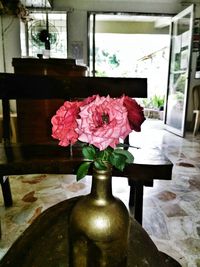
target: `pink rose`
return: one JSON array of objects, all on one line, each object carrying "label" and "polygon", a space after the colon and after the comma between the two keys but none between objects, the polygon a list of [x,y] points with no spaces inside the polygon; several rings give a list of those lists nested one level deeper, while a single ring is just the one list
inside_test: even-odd
[{"label": "pink rose", "polygon": [[96,99],[97,95],[92,95],[94,96],[88,97],[82,101],[82,105],[88,105],[89,104]]},{"label": "pink rose", "polygon": [[73,144],[77,141],[78,137],[78,135],[76,131],[75,132],[75,128],[77,128],[77,121],[76,121],[82,102],[77,102],[79,101],[71,102],[67,101],[57,110],[56,115],[52,116],[51,122],[53,126],[52,129],[52,137],[59,140],[59,145],[64,146],[68,146],[69,144]]},{"label": "pink rose", "polygon": [[122,99],[123,99],[123,103],[126,108],[128,112],[128,118],[131,129],[137,131],[137,132],[141,131],[141,125],[144,121],[145,119],[143,111],[143,108],[133,99],[127,96],[123,96]]},{"label": "pink rose", "polygon": [[80,118],[77,119],[78,127],[77,132],[79,136],[78,140],[89,143],[97,147],[101,150],[103,150],[110,146],[114,148],[119,142],[119,138],[124,139],[131,131],[127,116],[127,111],[123,104],[123,99],[113,99],[108,96],[106,97],[101,97],[97,95],[95,99],[87,105],[80,107],[81,111],[79,114]]}]

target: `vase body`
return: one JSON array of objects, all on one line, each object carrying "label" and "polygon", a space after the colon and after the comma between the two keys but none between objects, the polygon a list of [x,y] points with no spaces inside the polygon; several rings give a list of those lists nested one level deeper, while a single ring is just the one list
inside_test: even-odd
[{"label": "vase body", "polygon": [[83,196],[76,204],[73,209],[70,218],[69,237],[70,235],[70,267],[123,267],[127,266],[128,239],[129,231],[129,214],[127,209],[123,202],[112,195],[111,174],[112,170],[109,167],[107,170],[98,170],[94,169],[93,173],[91,193],[87,196]]}]

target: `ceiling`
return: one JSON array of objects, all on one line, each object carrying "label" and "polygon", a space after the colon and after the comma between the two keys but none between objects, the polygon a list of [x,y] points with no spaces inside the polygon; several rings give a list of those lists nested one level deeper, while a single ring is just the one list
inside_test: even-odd
[{"label": "ceiling", "polygon": [[126,15],[121,14],[119,15],[114,14],[116,15],[110,14],[112,15],[104,14],[97,14],[96,16],[96,20],[99,21],[112,21],[135,22],[152,22],[154,23],[156,28],[162,28],[170,25],[172,16],[155,16],[133,15],[128,14]]},{"label": "ceiling", "polygon": [[[44,7],[52,8],[53,6],[53,2],[54,0],[21,0],[21,1],[26,7],[41,8],[46,8]],[[148,3],[146,4],[155,3],[161,3],[176,4],[180,4],[183,6],[187,6],[191,4],[193,4],[200,5],[200,0],[144,0],[142,1]],[[91,2],[91,4],[95,2],[100,2],[105,0],[80,0],[78,1],[85,2]],[[107,2],[121,2],[121,0],[107,0]],[[137,0],[126,0],[126,2],[130,2],[130,3],[139,1]],[[61,3],[63,3],[65,5],[69,2],[65,0],[62,0]],[[71,1],[73,2],[75,0]],[[58,0],[55,0],[56,1]],[[70,0],[69,1],[70,3]]]}]

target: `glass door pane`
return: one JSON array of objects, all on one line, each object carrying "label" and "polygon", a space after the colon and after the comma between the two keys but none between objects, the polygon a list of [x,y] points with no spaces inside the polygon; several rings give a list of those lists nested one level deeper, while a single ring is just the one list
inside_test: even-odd
[{"label": "glass door pane", "polygon": [[184,136],[185,130],[186,104],[187,105],[187,94],[189,82],[190,65],[191,51],[192,33],[193,19],[193,5],[192,5],[177,15],[172,19],[171,32],[171,41],[170,60],[169,69],[168,88],[166,106],[166,110],[165,119],[166,129],[172,132],[181,136]]}]

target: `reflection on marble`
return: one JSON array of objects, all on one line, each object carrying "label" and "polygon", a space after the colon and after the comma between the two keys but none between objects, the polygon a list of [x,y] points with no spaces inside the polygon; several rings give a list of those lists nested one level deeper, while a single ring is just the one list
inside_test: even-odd
[{"label": "reflection on marble", "polygon": [[[193,137],[191,133],[186,134],[186,138],[182,138],[163,130],[163,126],[160,121],[148,120],[143,124],[141,133],[134,133],[130,140],[132,145],[147,148],[160,148],[170,160],[174,163],[172,181],[163,181],[155,180],[153,187],[145,187],[144,194],[143,226],[149,234],[159,249],[170,255],[179,261],[183,267],[200,267],[200,135]],[[57,175],[35,174],[33,175],[23,175],[10,177],[10,181],[13,194],[14,205],[9,208],[4,208],[2,197],[1,199],[0,212],[2,236],[0,242],[0,257],[2,257],[20,234],[33,222],[36,217],[49,207],[59,202],[72,197],[89,193],[92,178],[88,176],[77,183],[74,175]],[[115,195],[122,199],[128,207],[129,192],[128,181],[124,178],[115,178],[113,180],[113,191]]]}]

